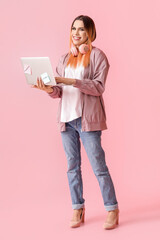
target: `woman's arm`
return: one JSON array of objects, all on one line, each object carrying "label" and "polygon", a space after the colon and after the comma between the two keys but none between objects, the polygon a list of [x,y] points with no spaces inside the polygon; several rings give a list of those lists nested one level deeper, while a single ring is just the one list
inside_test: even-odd
[{"label": "woman's arm", "polygon": [[56,80],[57,83],[62,83],[72,85],[75,87],[79,88],[80,91],[86,94],[88,94],[94,96],[101,96],[105,89],[105,84],[109,69],[110,66],[107,58],[105,54],[101,52],[100,52],[98,56],[94,58],[94,70],[93,79],[81,79],[83,80],[78,79],[74,79],[58,77]]},{"label": "woman's arm", "polygon": [[58,83],[62,83],[68,85],[72,85],[76,83],[76,80],[72,78],[67,78],[59,77],[55,77],[56,82]]},{"label": "woman's arm", "polygon": [[58,86],[54,86],[52,87],[53,91],[51,93],[47,93],[50,97],[55,98],[61,98],[62,94],[62,87]]},{"label": "woman's arm", "polygon": [[95,60],[95,67],[94,72],[93,79],[85,79],[79,80],[81,79],[75,79],[76,81],[74,85],[72,86],[79,88],[80,91],[86,94],[88,94],[94,96],[98,96],[102,95],[105,89],[105,84],[109,69],[110,66],[107,58],[105,55],[101,55],[97,62]]}]

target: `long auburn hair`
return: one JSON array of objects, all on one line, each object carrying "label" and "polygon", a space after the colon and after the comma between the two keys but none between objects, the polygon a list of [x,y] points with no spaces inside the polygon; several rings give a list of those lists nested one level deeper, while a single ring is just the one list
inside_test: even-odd
[{"label": "long auburn hair", "polygon": [[[92,50],[92,44],[91,44],[96,38],[96,30],[94,21],[88,16],[84,15],[80,15],[74,19],[71,25],[70,34],[69,51],[70,56],[69,57],[67,64],[68,67],[69,63],[71,67],[76,68],[77,66],[78,65],[82,63],[83,66],[86,67],[90,64],[90,54]],[[87,33],[88,39],[84,43],[89,45],[89,49],[87,53],[85,54],[80,53],[80,52],[77,48],[78,54],[78,56],[73,56],[73,54],[71,52],[71,48],[72,44],[74,47],[75,45],[72,41],[72,33],[71,35],[73,25],[76,20],[82,20],[84,25],[85,30]]]}]

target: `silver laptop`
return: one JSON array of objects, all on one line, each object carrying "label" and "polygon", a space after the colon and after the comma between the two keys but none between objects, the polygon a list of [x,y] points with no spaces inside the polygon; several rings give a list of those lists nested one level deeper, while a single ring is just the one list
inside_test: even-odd
[{"label": "silver laptop", "polygon": [[60,85],[62,84],[57,84],[54,77],[52,68],[51,63],[49,57],[21,57],[20,59],[22,64],[23,70],[28,84],[37,85],[37,77],[41,78],[45,85],[52,85],[52,86],[56,85]]}]

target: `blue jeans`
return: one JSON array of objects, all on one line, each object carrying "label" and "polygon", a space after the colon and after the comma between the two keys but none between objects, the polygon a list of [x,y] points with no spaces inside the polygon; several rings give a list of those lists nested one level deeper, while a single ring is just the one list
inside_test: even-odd
[{"label": "blue jeans", "polygon": [[105,154],[103,149],[101,145],[101,137],[102,131],[95,131],[81,132],[81,117],[66,123],[66,131],[62,132],[61,131],[62,141],[68,165],[67,174],[72,203],[72,209],[79,209],[83,207],[85,200],[83,197],[83,187],[81,171],[81,159],[80,146],[81,148],[80,137],[92,167],[94,173],[98,181],[102,195],[104,204],[105,210],[110,211],[118,208],[118,204],[116,198],[114,186],[107,166],[105,160]]}]

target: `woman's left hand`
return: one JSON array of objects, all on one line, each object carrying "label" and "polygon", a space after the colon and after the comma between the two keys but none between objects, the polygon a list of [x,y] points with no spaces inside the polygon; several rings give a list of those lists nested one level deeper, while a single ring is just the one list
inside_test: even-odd
[{"label": "woman's left hand", "polygon": [[76,83],[76,80],[71,78],[55,77],[56,83],[63,83],[67,85],[72,85]]}]

